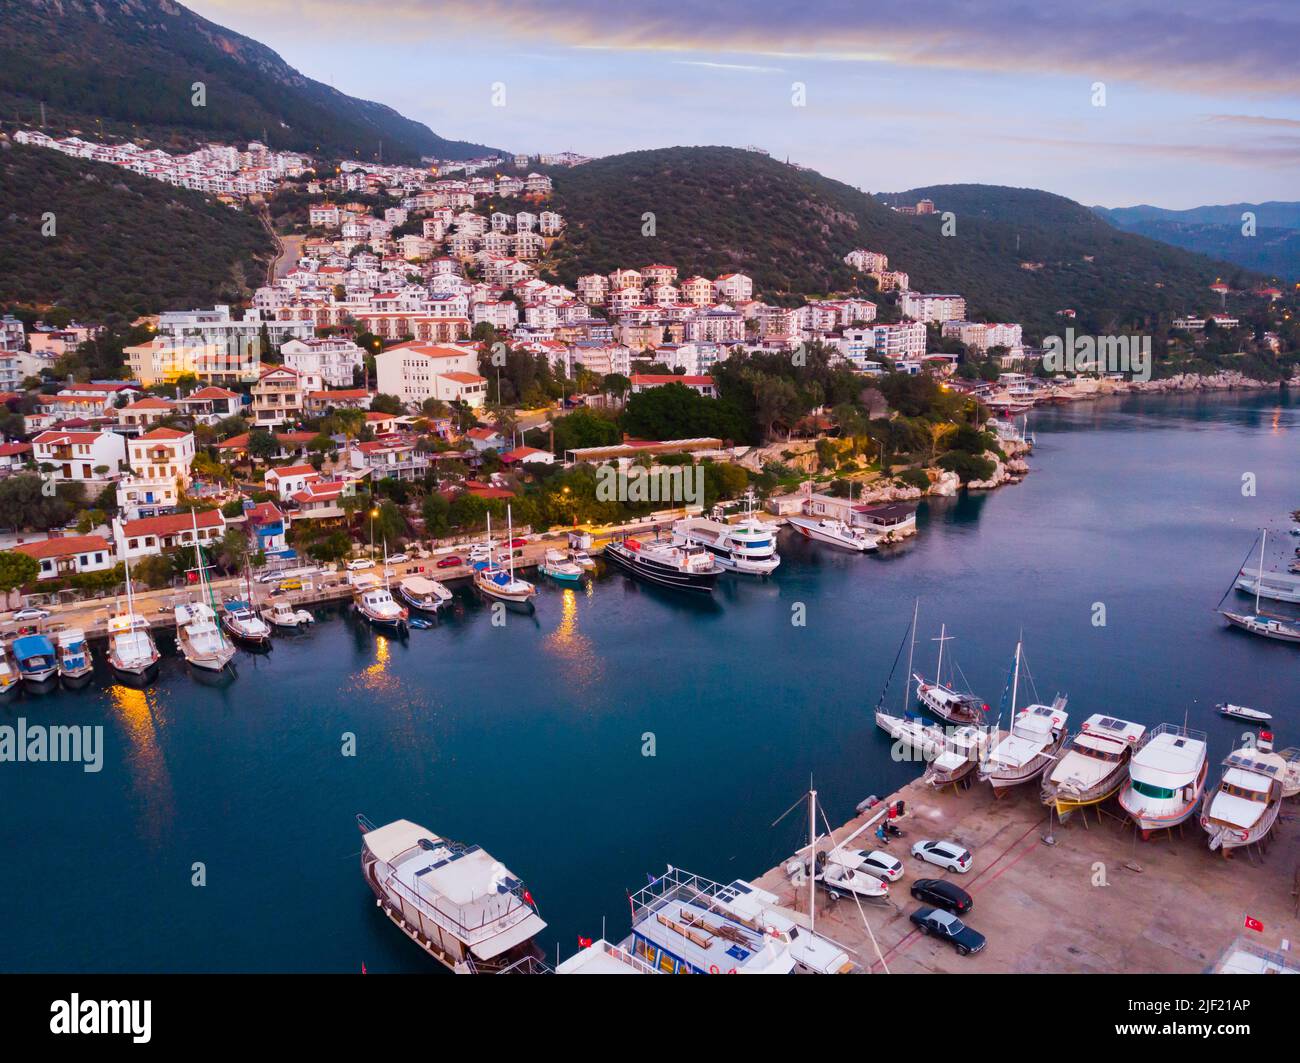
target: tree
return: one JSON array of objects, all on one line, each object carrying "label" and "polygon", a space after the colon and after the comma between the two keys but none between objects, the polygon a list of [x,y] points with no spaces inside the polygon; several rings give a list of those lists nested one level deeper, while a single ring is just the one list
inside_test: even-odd
[{"label": "tree", "polygon": [[375,395],[371,402],[370,409],[374,412],[384,413],[394,415],[401,415],[404,411],[404,407],[400,397],[388,394],[380,393]]},{"label": "tree", "polygon": [[427,534],[431,538],[440,538],[446,536],[450,531],[449,515],[450,511],[450,504],[446,497],[437,491],[433,491],[422,501],[421,512]]},{"label": "tree", "polygon": [[270,458],[279,451],[279,444],[272,433],[263,429],[257,429],[250,433],[247,447],[250,457],[266,460]]},{"label": "tree", "polygon": [[40,570],[39,562],[25,553],[14,551],[0,551],[0,592],[7,593],[20,588],[32,582],[38,577]]}]

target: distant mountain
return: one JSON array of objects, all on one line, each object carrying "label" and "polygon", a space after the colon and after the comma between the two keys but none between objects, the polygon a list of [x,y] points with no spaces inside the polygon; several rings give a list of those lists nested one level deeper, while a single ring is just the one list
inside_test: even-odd
[{"label": "distant mountain", "polygon": [[[719,147],[678,147],[606,157],[569,170],[553,170],[555,208],[567,218],[566,234],[556,245],[550,265],[557,276],[569,283],[581,273],[662,262],[711,276],[731,270],[749,273],[764,298],[782,300],[845,290],[860,282],[841,257],[858,246],[889,254],[891,268],[907,271],[914,289],[965,294],[972,317],[1022,322],[1035,339],[1059,329],[1058,309],[1075,309],[1075,327],[1105,333],[1127,325],[1157,327],[1179,314],[1215,307],[1208,286],[1220,275],[1245,286],[1255,279],[1239,268],[1119,230],[1076,202],[1041,191],[980,185],[933,186],[886,197],[869,196],[845,184],[751,151]],[[883,198],[902,204],[932,198],[938,211],[955,214],[956,234],[944,237],[942,214],[915,216],[894,212]],[[645,214],[654,215],[655,236],[642,236]]]},{"label": "distant mountain", "polygon": [[[1123,230],[1223,259],[1289,283],[1300,281],[1300,202],[1272,201],[1258,204],[1246,203],[1202,207],[1176,211],[1144,205],[1124,208],[1091,208],[1101,217]],[[1248,236],[1243,232],[1244,214],[1254,213],[1255,234]]]},{"label": "distant mountain", "polygon": [[[201,193],[182,189],[104,164],[72,159],[51,150],[5,144],[0,149],[0,300],[37,307],[62,306],[88,321],[121,320],[164,310],[226,303],[247,297],[263,280],[274,247],[271,238],[256,216],[211,201]],[[52,221],[53,233],[43,234],[47,221]]]},{"label": "distant mountain", "polygon": [[[260,139],[274,148],[374,159],[381,147],[384,160],[417,161],[422,155],[465,159],[493,151],[482,145],[446,139],[384,105],[352,97],[302,75],[266,46],[219,26],[168,0],[0,0],[0,119],[35,127],[44,103],[48,126],[57,129],[79,128],[90,137],[99,132],[185,145],[197,139],[237,142]],[[192,105],[193,85],[199,81],[205,86],[206,106]]]}]

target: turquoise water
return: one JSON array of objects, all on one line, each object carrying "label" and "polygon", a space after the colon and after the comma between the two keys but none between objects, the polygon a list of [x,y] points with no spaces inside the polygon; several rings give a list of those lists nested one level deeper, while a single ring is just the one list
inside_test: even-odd
[{"label": "turquoise water", "polygon": [[[4,720],[105,725],[105,770],[89,775],[73,765],[1,765],[0,970],[282,971],[440,971],[378,913],[359,873],[357,811],[379,823],[402,817],[485,848],[525,879],[550,926],[541,943],[570,955],[578,937],[627,932],[627,894],[668,863],[723,880],[762,873],[799,845],[799,817],[769,826],[814,780],[834,824],[849,818],[857,801],[908,781],[916,767],[892,762],[870,715],[920,597],[919,665],[931,670],[940,621],[957,640],[948,644],[973,688],[996,707],[1019,631],[1039,695],[1068,691],[1073,723],[1098,710],[1149,723],[1191,717],[1220,757],[1243,728],[1213,716],[1212,704],[1226,699],[1274,712],[1280,742],[1300,745],[1300,650],[1229,630],[1213,610],[1263,522],[1280,529],[1300,502],[1300,404],[1272,393],[1258,397],[1123,399],[1036,414],[1034,471],[1022,485],[922,506],[919,538],[881,557],[853,557],[782,536],[783,565],[766,584],[725,576],[713,602],[686,601],[609,573],[579,592],[546,585],[533,618],[514,614],[499,628],[467,590],[442,625],[393,643],[339,614],[259,658],[240,652],[237,679],[221,689],[196,683],[170,653],[155,688],[142,692],[114,686],[104,674],[86,691],[21,698],[0,710]],[[1255,474],[1257,495],[1242,497],[1242,473]],[[341,756],[345,731],[356,735],[356,757]],[[1092,626],[1094,602],[1106,604],[1106,627]],[[191,885],[194,863],[205,865],[206,886]],[[806,626],[791,626],[795,604],[806,606]],[[1279,535],[1275,559],[1299,541]],[[643,756],[644,734],[653,733],[656,756]]]}]

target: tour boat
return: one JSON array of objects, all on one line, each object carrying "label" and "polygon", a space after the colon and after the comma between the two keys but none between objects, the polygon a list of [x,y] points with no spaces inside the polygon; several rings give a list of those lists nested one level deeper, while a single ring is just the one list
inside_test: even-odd
[{"label": "tour boat", "polygon": [[1095,713],[1083,723],[1080,731],[1069,739],[1063,752],[1052,770],[1045,775],[1042,791],[1043,803],[1062,815],[1077,808],[1101,803],[1119,790],[1127,776],[1127,768],[1133,750],[1147,730],[1143,725]]},{"label": "tour boat", "polygon": [[[486,566],[475,571],[474,584],[485,595],[512,604],[531,606],[531,599],[536,596],[537,590],[533,584],[515,576],[513,565],[513,549],[507,545],[507,566],[504,570],[496,566],[495,551],[491,538],[491,518],[488,514],[488,561]],[[507,544],[513,540],[512,524],[510,518],[510,508],[507,506],[508,522]]]},{"label": "tour boat", "polygon": [[297,608],[289,601],[281,599],[269,602],[261,611],[262,618],[273,628],[291,631],[301,631],[315,622],[315,618],[311,612],[305,609]]},{"label": "tour boat", "polygon": [[1068,713],[1064,710],[1068,699],[1059,693],[1051,706],[1032,703],[1018,713],[1016,707],[1023,646],[1017,643],[1010,704],[1010,730],[999,737],[979,767],[979,779],[990,783],[999,797],[1004,789],[1025,783],[1039,776],[1057,756],[1067,737]]},{"label": "tour boat", "polygon": [[1260,599],[1264,591],[1265,575],[1263,568],[1267,529],[1261,533],[1259,562],[1253,585],[1255,596],[1255,608],[1252,614],[1223,610],[1222,615],[1233,625],[1252,634],[1285,642],[1300,644],[1300,621],[1260,613]]},{"label": "tour boat", "polygon": [[573,583],[580,582],[584,569],[571,560],[566,552],[558,549],[548,549],[539,568],[541,573],[559,581]]},{"label": "tour boat", "polygon": [[698,896],[708,899],[708,906],[731,917],[750,929],[761,932],[790,951],[800,969],[819,974],[848,974],[856,970],[856,965],[839,945],[815,933],[794,920],[776,895],[745,880],[738,879],[724,885],[694,876]]},{"label": "tour boat", "polygon": [[[941,635],[936,640],[939,644],[939,653],[934,682],[927,681],[919,672],[912,675],[917,684],[917,696],[919,703],[941,719],[954,724],[983,724],[989,706],[972,693],[958,691],[950,677],[946,686],[943,679],[944,645],[954,637],[946,636],[946,625],[941,625]],[[950,661],[950,672],[954,666]]]},{"label": "tour boat", "polygon": [[383,913],[429,955],[457,973],[497,973],[533,970],[542,954],[534,939],[547,925],[540,917],[535,900],[521,881],[478,845],[466,845],[440,837],[410,821],[400,819],[378,828],[360,814],[356,819],[363,834],[361,870]]},{"label": "tour boat", "polygon": [[753,512],[754,497],[752,490],[746,494],[746,512],[740,521],[734,524],[722,520],[720,508],[714,518],[690,517],[676,522],[673,527],[673,540],[676,545],[698,545],[708,551],[723,568],[739,573],[763,576],[769,575],[780,565],[780,558],[776,550],[776,527],[758,519]]},{"label": "tour boat", "polygon": [[232,640],[248,649],[263,650],[270,648],[272,632],[268,624],[255,613],[248,601],[240,599],[233,599],[224,601],[220,617],[222,627]]},{"label": "tour boat", "polygon": [[432,613],[453,602],[454,596],[441,582],[421,576],[408,576],[400,580],[396,589],[396,596],[413,609],[428,613]]},{"label": "tour boat", "polygon": [[156,675],[160,654],[151,635],[147,619],[131,611],[111,617],[108,622],[109,646],[107,656],[110,667],[119,678],[131,682],[148,682]]},{"label": "tour boat", "polygon": [[1218,703],[1215,708],[1221,715],[1253,723],[1266,723],[1272,720],[1272,714],[1251,708],[1230,703]]},{"label": "tour boat", "polygon": [[924,782],[933,787],[939,787],[960,782],[972,774],[986,753],[988,745],[993,737],[988,729],[980,726],[964,725],[953,729],[947,734],[944,748],[927,764],[923,777]]},{"label": "tour boat", "polygon": [[8,649],[0,642],[0,696],[10,695],[17,692],[21,686],[21,681]]},{"label": "tour boat", "polygon": [[554,973],[558,975],[655,975],[659,972],[620,945],[616,945],[602,938],[594,941],[580,939],[578,952],[556,966]]},{"label": "tour boat", "polygon": [[389,590],[375,576],[366,574],[354,583],[353,604],[355,609],[369,622],[376,627],[400,633],[406,629],[410,612],[395,600]]},{"label": "tour boat", "polygon": [[1244,746],[1229,753],[1223,763],[1224,770],[1218,788],[1207,794],[1200,818],[1201,827],[1209,834],[1208,845],[1211,850],[1221,849],[1225,851],[1259,842],[1267,835],[1277,821],[1283,797],[1282,777],[1285,767],[1280,757],[1272,751],[1272,743],[1262,734],[1256,744]]},{"label": "tour boat", "polygon": [[1119,804],[1146,837],[1151,831],[1179,825],[1193,814],[1201,798],[1208,770],[1206,735],[1182,726],[1166,723],[1149,730],[1132,754],[1129,765],[1129,779],[1120,789]]},{"label": "tour boat", "polygon": [[57,652],[59,674],[63,685],[69,689],[77,689],[85,686],[92,679],[94,667],[88,645],[82,629],[72,628],[65,630],[58,635],[56,654]]},{"label": "tour boat", "polygon": [[844,549],[856,552],[868,552],[878,549],[878,540],[864,529],[846,524],[841,520],[830,518],[817,518],[802,516],[790,516],[785,519],[789,526],[806,538]]},{"label": "tour boat", "polygon": [[634,577],[656,585],[698,593],[711,593],[723,569],[703,547],[690,545],[676,546],[667,541],[651,540],[646,542],[630,537],[621,541],[611,542],[605,547],[604,556],[610,562]]},{"label": "tour boat", "polygon": [[235,653],[235,646],[224,634],[213,610],[205,601],[174,606],[177,647],[183,657],[191,666],[208,671],[220,672],[229,664]]},{"label": "tour boat", "polygon": [[45,635],[27,635],[15,639],[12,645],[12,652],[25,688],[34,692],[46,692],[58,683],[57,659],[53,642]]}]

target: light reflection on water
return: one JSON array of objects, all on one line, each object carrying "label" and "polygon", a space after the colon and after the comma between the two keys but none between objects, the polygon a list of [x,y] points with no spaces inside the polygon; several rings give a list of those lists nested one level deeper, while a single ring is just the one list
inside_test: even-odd
[{"label": "light reflection on water", "polygon": [[[584,691],[603,678],[602,658],[596,653],[589,638],[578,630],[578,592],[571,588],[564,588],[561,593],[560,616],[555,628],[545,639],[544,644],[547,651],[562,659],[564,663],[564,678],[580,691]],[[584,593],[589,600],[594,594],[593,581],[589,580],[585,582]]]},{"label": "light reflection on water", "polygon": [[155,688],[141,689],[115,684],[107,691],[114,712],[121,724],[128,748],[124,759],[141,807],[138,823],[142,835],[155,845],[162,843],[165,833],[172,827],[175,817],[175,801],[170,774],[159,740],[157,718],[160,708]]}]

